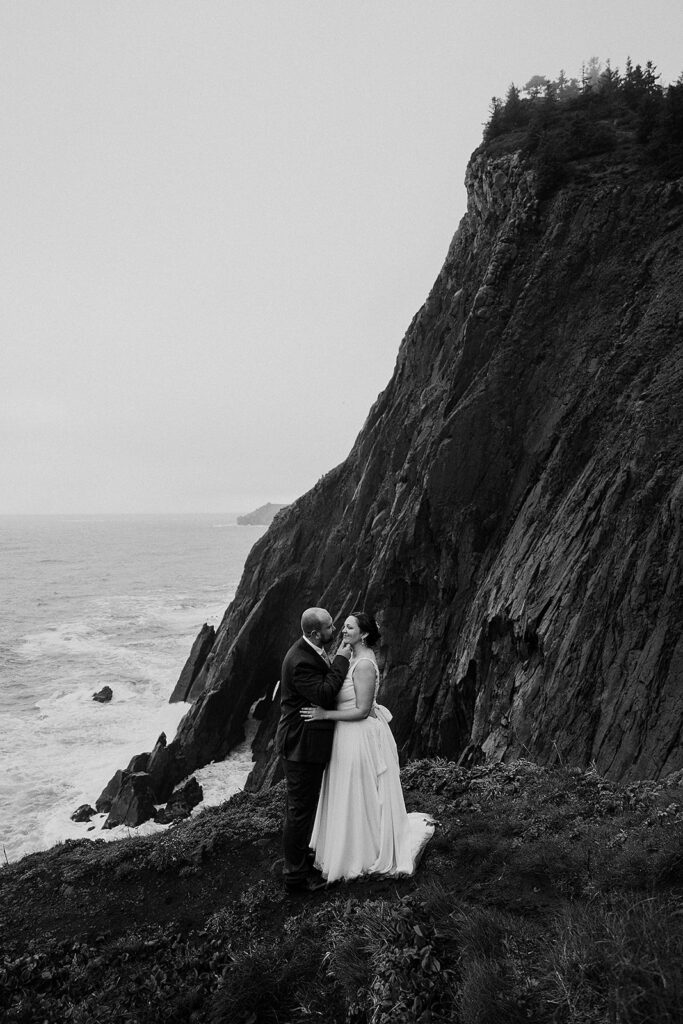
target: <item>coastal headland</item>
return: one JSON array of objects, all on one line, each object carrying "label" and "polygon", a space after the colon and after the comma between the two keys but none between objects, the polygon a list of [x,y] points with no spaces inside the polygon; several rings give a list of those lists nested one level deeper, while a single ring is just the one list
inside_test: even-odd
[{"label": "coastal headland", "polygon": [[276,517],[247,558],[241,583],[192,682],[193,705],[169,743],[151,754],[156,802],[165,802],[176,784],[206,762],[222,759],[241,741],[251,707],[261,701],[262,722],[254,744],[256,763],[249,785],[256,790],[278,778],[272,745],[280,664],[307,605],[323,605],[340,619],[359,606],[373,610],[381,627],[382,698],[395,714],[392,725],[403,758],[442,756],[456,760],[471,746],[491,761],[527,757],[541,764],[591,765],[614,781],[664,777],[682,767],[680,678],[683,673],[683,259],[683,182],[677,136],[656,136],[654,114],[645,126],[629,95],[604,91],[561,103],[536,98],[515,104],[507,122],[492,120],[466,171],[468,206],[430,293],[400,345],[393,377],[374,405],[347,459]]},{"label": "coastal headland", "polygon": [[[250,552],[236,596],[215,633],[197,642],[186,680],[194,701],[173,739],[152,745],[135,782],[158,805],[197,767],[226,756],[242,738],[250,708],[261,708],[249,790],[148,838],[134,835],[120,843],[70,841],[0,869],[0,1009],[6,1021],[132,1022],[394,1024],[607,1022],[677,1024],[683,999],[683,749],[681,742],[683,449],[683,186],[680,139],[645,132],[641,115],[617,90],[558,105],[539,98],[523,107],[529,117],[490,132],[467,166],[468,208],[429,296],[407,329],[391,381],[375,403],[347,460],[281,513]],[[280,660],[309,604],[322,604],[341,617],[360,605],[373,609],[381,625],[382,699],[393,711],[407,806],[433,814],[438,826],[414,878],[371,878],[292,899],[282,891],[279,861],[283,793],[272,748]]]}]

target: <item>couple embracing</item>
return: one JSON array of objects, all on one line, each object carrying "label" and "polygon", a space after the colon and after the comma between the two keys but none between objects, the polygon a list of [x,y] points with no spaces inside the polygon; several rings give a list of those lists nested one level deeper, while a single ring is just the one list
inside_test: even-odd
[{"label": "couple embracing", "polygon": [[285,888],[291,892],[314,890],[334,881],[370,874],[395,876],[412,874],[424,846],[433,833],[433,823],[426,814],[407,814],[400,783],[398,753],[389,725],[391,714],[376,701],[380,675],[373,649],[380,637],[375,620],[363,611],[353,612],[344,623],[341,645],[332,661],[325,650],[335,635],[333,620],[324,608],[308,608],[301,617],[302,636],[289,650],[283,662],[280,687],[281,713],[276,742],[286,778],[287,796],[283,835]]}]

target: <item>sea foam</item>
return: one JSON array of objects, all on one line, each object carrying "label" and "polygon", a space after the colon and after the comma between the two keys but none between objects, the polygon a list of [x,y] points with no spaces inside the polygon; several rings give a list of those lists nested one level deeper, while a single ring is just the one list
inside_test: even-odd
[{"label": "sea foam", "polygon": [[[233,594],[255,536],[253,530],[244,531],[226,517],[219,532],[216,516],[109,517],[0,517],[0,556],[5,572],[0,581],[3,615],[0,621],[0,825],[0,858],[10,860],[68,838],[117,838],[129,830],[100,831],[104,817],[98,816],[90,823],[73,823],[69,816],[82,803],[92,804],[116,770],[127,765],[133,755],[151,749],[162,731],[170,741],[189,705],[167,703],[195,636],[204,622],[217,626]],[[251,765],[248,741],[224,763],[201,770],[206,803],[219,802],[243,785]],[[107,683],[114,697],[107,705],[93,701],[93,694]],[[149,823],[143,832],[161,828]]]}]

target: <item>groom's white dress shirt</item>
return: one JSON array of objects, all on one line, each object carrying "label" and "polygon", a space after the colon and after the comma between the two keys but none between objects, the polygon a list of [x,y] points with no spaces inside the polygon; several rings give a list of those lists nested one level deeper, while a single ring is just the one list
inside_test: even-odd
[{"label": "groom's white dress shirt", "polygon": [[318,654],[324,659],[329,666],[330,661],[329,657],[324,649],[317,646],[307,637],[303,634],[303,638],[308,645]]}]

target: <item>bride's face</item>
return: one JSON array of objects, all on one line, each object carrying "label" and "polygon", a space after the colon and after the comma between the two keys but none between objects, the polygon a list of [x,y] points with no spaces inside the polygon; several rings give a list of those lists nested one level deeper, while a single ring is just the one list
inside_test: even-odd
[{"label": "bride's face", "polygon": [[361,631],[358,623],[354,616],[350,616],[345,622],[343,627],[342,634],[343,640],[347,643],[352,646],[361,642]]}]

